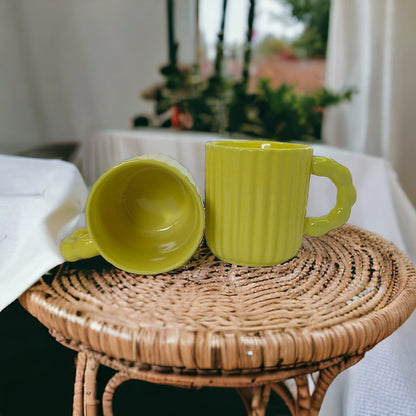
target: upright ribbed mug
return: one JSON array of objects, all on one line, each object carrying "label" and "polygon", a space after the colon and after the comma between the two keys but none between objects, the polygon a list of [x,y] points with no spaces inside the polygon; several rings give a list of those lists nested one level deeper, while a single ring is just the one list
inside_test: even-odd
[{"label": "upright ribbed mug", "polygon": [[[206,236],[207,243],[213,253],[219,258],[230,263],[246,266],[269,266],[283,263],[296,255],[302,243],[303,235],[319,236],[341,226],[348,220],[351,209],[357,198],[350,171],[330,158],[313,156],[313,148],[306,145],[276,142],[258,141],[219,141],[206,143],[205,186]],[[335,207],[325,217],[305,218],[307,204],[310,174],[329,177],[337,188],[337,199]]]}]

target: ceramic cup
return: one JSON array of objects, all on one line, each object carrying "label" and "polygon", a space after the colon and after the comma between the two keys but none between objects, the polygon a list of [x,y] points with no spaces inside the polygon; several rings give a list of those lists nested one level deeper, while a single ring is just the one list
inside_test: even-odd
[{"label": "ceramic cup", "polygon": [[98,178],[90,191],[85,208],[86,228],[77,231],[61,243],[61,252],[66,261],[74,261],[99,255],[115,266],[126,271],[139,274],[155,274],[172,270],[184,264],[194,253],[203,237],[204,227],[204,211],[202,199],[189,172],[174,159],[161,155],[146,155],[125,161],[111,168]]},{"label": "ceramic cup", "polygon": [[[230,263],[246,266],[269,266],[283,263],[296,255],[302,243],[303,235],[318,236],[326,234],[330,230],[341,226],[348,220],[351,208],[356,201],[356,193],[349,170],[345,167],[328,158],[313,156],[313,148],[306,145],[259,141],[219,141],[206,143],[205,185],[206,235],[207,243],[213,253],[219,258]],[[337,186],[337,203],[327,216],[305,219],[309,184],[311,174],[328,177]]]}]

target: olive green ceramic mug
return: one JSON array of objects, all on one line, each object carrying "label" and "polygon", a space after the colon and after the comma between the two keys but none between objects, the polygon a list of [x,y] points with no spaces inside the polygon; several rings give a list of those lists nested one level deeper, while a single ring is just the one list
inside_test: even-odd
[{"label": "olive green ceramic mug", "polygon": [[111,168],[97,179],[90,192],[85,207],[86,228],[76,231],[61,243],[61,252],[66,261],[74,261],[99,255],[120,269],[137,274],[155,274],[172,270],[184,264],[194,253],[203,237],[204,227],[204,209],[202,199],[189,172],[174,159],[161,155],[146,155],[125,161]]},{"label": "olive green ceramic mug", "polygon": [[[261,141],[218,141],[206,143],[205,186],[206,236],[207,243],[213,253],[219,258],[230,263],[246,266],[269,266],[283,263],[296,255],[302,243],[303,235],[318,236],[323,235],[332,229],[340,227],[348,220],[351,209],[356,199],[356,193],[349,170],[331,159],[313,156],[313,148],[306,145]],[[337,205],[324,217],[305,218],[306,213],[310,174],[328,177],[337,187]]]}]

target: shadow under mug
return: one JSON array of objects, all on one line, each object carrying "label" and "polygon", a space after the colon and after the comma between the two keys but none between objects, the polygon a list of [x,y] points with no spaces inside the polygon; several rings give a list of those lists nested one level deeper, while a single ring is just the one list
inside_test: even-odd
[{"label": "shadow under mug", "polygon": [[[283,263],[296,255],[302,243],[303,235],[319,236],[341,226],[348,220],[351,209],[356,200],[356,193],[350,172],[347,168],[328,158],[313,156],[313,148],[306,145],[276,142],[245,141],[224,141],[210,142],[206,143],[205,177],[206,241],[212,252],[219,258],[227,262],[244,266],[269,266]],[[337,199],[335,207],[325,216],[305,219],[310,178],[311,174],[328,177],[337,186]]]},{"label": "shadow under mug", "polygon": [[86,228],[78,230],[61,242],[61,252],[66,261],[74,261],[99,255],[115,266],[126,271],[139,274],[156,274],[172,270],[186,263],[196,250],[203,236],[204,228],[204,209],[202,199],[189,172],[175,160],[163,155],[146,155],[125,161],[111,168],[98,178],[90,191],[85,208]]}]

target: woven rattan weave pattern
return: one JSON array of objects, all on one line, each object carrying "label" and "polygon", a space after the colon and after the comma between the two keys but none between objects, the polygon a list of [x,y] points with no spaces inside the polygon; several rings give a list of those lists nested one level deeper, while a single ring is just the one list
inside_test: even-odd
[{"label": "woven rattan weave pattern", "polygon": [[217,370],[231,372],[273,369],[322,361],[345,355],[361,354],[391,333],[407,319],[416,306],[416,280],[415,269],[406,256],[381,237],[353,226],[345,226],[319,238],[306,237],[297,257],[282,265],[263,268],[240,267],[217,260],[205,245],[201,246],[187,265],[173,272],[155,276],[139,276],[120,271],[99,258],[75,263],[65,263],[50,283],[46,277],[20,297],[21,303],[47,327],[72,343],[113,357],[147,365],[199,371]]},{"label": "woven rattan weave pattern", "polygon": [[50,329],[64,339],[70,340],[73,348],[83,347],[115,358],[151,366],[158,366],[197,372],[214,370],[233,373],[281,368],[319,362],[337,357],[361,354],[390,334],[408,318],[416,305],[416,270],[406,256],[381,237],[353,226],[345,226],[319,238],[305,237],[302,247],[296,257],[282,265],[264,268],[241,267],[222,262],[214,257],[203,243],[189,263],[175,272],[154,276],[139,276],[120,271],[100,259],[64,264],[50,283],[46,277],[20,297],[24,307]]},{"label": "woven rattan weave pattern", "polygon": [[[115,389],[126,380],[137,379],[186,387],[218,386],[236,388],[245,403],[249,416],[264,416],[271,389],[280,395],[294,416],[317,416],[326,390],[336,375],[361,359],[365,352],[395,330],[410,316],[416,305],[416,273],[414,267],[403,253],[379,236],[352,226],[345,226],[319,238],[306,237],[296,258],[282,265],[264,268],[241,267],[218,261],[203,243],[188,264],[172,273],[155,276],[139,276],[120,271],[99,258],[75,263],[65,263],[52,274],[43,278],[20,297],[21,304],[42,322],[62,344],[79,351],[74,389],[73,416],[96,416],[98,411],[96,374],[100,365],[111,367],[117,372],[106,385],[102,399],[102,408],[104,416],[113,416],[112,402]],[[286,385],[286,379],[293,379],[296,387],[294,394]],[[315,375],[313,393],[307,374]]]}]

